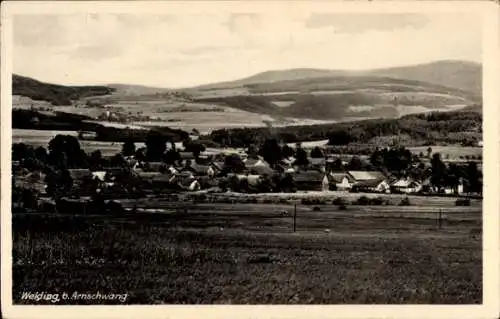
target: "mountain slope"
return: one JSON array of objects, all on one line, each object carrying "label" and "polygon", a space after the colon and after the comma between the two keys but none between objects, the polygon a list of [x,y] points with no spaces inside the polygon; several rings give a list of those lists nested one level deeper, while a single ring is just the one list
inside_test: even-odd
[{"label": "mountain slope", "polygon": [[72,105],[71,101],[80,99],[85,97],[107,95],[112,93],[114,89],[104,86],[66,86],[46,83],[27,77],[14,74],[12,76],[12,94],[15,95],[25,96],[35,100],[40,100],[47,101],[54,105]]},{"label": "mountain slope", "polygon": [[449,61],[445,60],[430,63],[399,67],[358,71],[348,70],[312,69],[305,68],[282,70],[276,70],[259,73],[249,77],[237,80],[198,86],[186,89],[188,91],[200,91],[240,87],[260,83],[270,83],[291,80],[306,79],[322,77],[355,76],[370,76],[387,77],[425,82],[455,89],[467,91],[476,95],[481,95],[482,70],[482,66],[477,63],[465,61]]},{"label": "mountain slope", "polygon": [[482,65],[473,62],[461,61],[439,61],[437,62],[415,66],[398,67],[376,70],[368,72],[372,75],[420,81],[435,84],[439,84],[448,87],[468,91],[481,97],[482,89]]},{"label": "mountain slope", "polygon": [[397,117],[405,114],[441,110],[453,110],[481,102],[481,65],[472,62],[454,61],[439,61],[420,65],[361,71],[326,70],[318,69],[294,69],[263,72],[240,80],[196,87],[185,91],[194,97],[197,102],[213,103],[251,112],[267,114],[273,116],[336,120],[346,117]]}]

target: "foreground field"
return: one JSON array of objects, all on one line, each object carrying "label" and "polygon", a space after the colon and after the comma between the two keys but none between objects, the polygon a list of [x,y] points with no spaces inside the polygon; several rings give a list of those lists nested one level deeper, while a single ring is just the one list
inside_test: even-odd
[{"label": "foreground field", "polygon": [[291,214],[283,215],[283,210],[293,212],[293,205],[276,205],[172,204],[151,203],[148,207],[157,206],[163,210],[155,213],[139,212],[121,217],[50,215],[13,215],[13,298],[16,303],[27,303],[19,298],[23,291],[74,292],[128,293],[128,304],[191,304],[217,304],[382,303],[482,303],[481,209],[476,207],[444,210],[441,230],[433,213],[423,214],[420,208],[405,207],[404,214],[395,207],[388,210],[381,207],[371,209],[352,206],[342,211],[332,205],[322,206],[319,212],[303,206],[298,208],[295,234]]}]

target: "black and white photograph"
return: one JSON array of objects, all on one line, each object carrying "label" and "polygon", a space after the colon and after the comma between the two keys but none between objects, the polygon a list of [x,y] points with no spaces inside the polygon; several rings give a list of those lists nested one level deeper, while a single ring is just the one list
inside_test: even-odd
[{"label": "black and white photograph", "polygon": [[2,161],[11,174],[2,171],[9,190],[8,203],[9,237],[2,236],[2,260],[9,259],[9,295],[14,306],[171,305],[484,305],[485,297],[484,214],[498,215],[498,207],[482,205],[488,189],[483,118],[491,114],[483,105],[485,60],[485,19],[484,10],[372,10],[370,1],[360,10],[314,10],[314,1],[271,2],[270,6],[230,2],[196,3],[209,9],[189,10],[187,1],[171,9],[142,11],[120,10],[120,3],[86,10],[15,12],[1,17],[8,17],[10,36],[2,36],[2,45],[10,45],[8,77],[8,106],[2,98],[2,122],[6,108],[10,116],[8,140],[2,144]]}]

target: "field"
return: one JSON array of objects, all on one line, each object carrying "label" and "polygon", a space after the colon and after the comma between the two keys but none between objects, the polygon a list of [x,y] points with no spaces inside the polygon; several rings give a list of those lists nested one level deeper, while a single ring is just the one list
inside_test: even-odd
[{"label": "field", "polygon": [[[449,155],[449,159],[459,160],[466,156],[472,156],[476,157],[478,156],[482,156],[483,151],[483,147],[472,147],[450,146],[430,146],[432,149],[432,153],[440,153],[443,159]],[[425,156],[427,153],[427,149],[429,146],[423,147],[410,147],[408,148],[412,153],[417,154],[423,153]]]},{"label": "field", "polygon": [[[14,129],[12,131],[12,143],[24,143],[37,147],[41,146],[47,148],[50,140],[58,134],[77,136],[78,135],[76,131],[56,131],[36,130]],[[98,150],[100,150],[103,156],[112,156],[121,151],[123,143],[115,142],[103,142],[88,140],[80,140],[79,142],[81,147],[88,153]],[[136,148],[144,147],[144,143],[135,143]]]},{"label": "field", "polygon": [[[482,302],[481,207],[442,207],[442,228],[437,227],[437,207],[362,207],[348,205],[347,210],[339,210],[335,205],[322,205],[317,212],[309,206],[298,205],[296,233],[293,232],[293,206],[264,204],[180,204],[158,199],[135,203],[139,211],[118,217],[90,215],[82,216],[30,214],[13,215],[13,297],[15,303],[27,303],[19,298],[23,291],[74,292],[128,293],[127,304],[239,304],[404,303],[467,304]],[[148,213],[140,208],[157,208],[155,213]]]}]

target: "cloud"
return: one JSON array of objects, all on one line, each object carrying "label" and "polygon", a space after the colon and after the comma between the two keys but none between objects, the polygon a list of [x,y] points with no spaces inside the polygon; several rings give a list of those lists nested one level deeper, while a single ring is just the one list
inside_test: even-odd
[{"label": "cloud", "polygon": [[14,72],[52,82],[73,84],[112,83],[133,83],[157,86],[178,87],[238,78],[267,70],[300,67],[343,69],[375,68],[395,65],[410,64],[442,59],[481,59],[481,19],[473,15],[381,15],[339,14],[319,17],[304,13],[294,16],[267,12],[260,14],[228,14],[221,13],[180,15],[171,13],[154,15],[130,14],[21,15],[14,18]]},{"label": "cloud", "polygon": [[409,27],[414,28],[422,28],[429,22],[428,18],[421,14],[381,14],[359,13],[355,14],[327,13],[314,13],[309,16],[305,23],[306,28],[315,28],[334,27],[336,32],[345,33],[356,33],[374,30],[390,30]]}]

